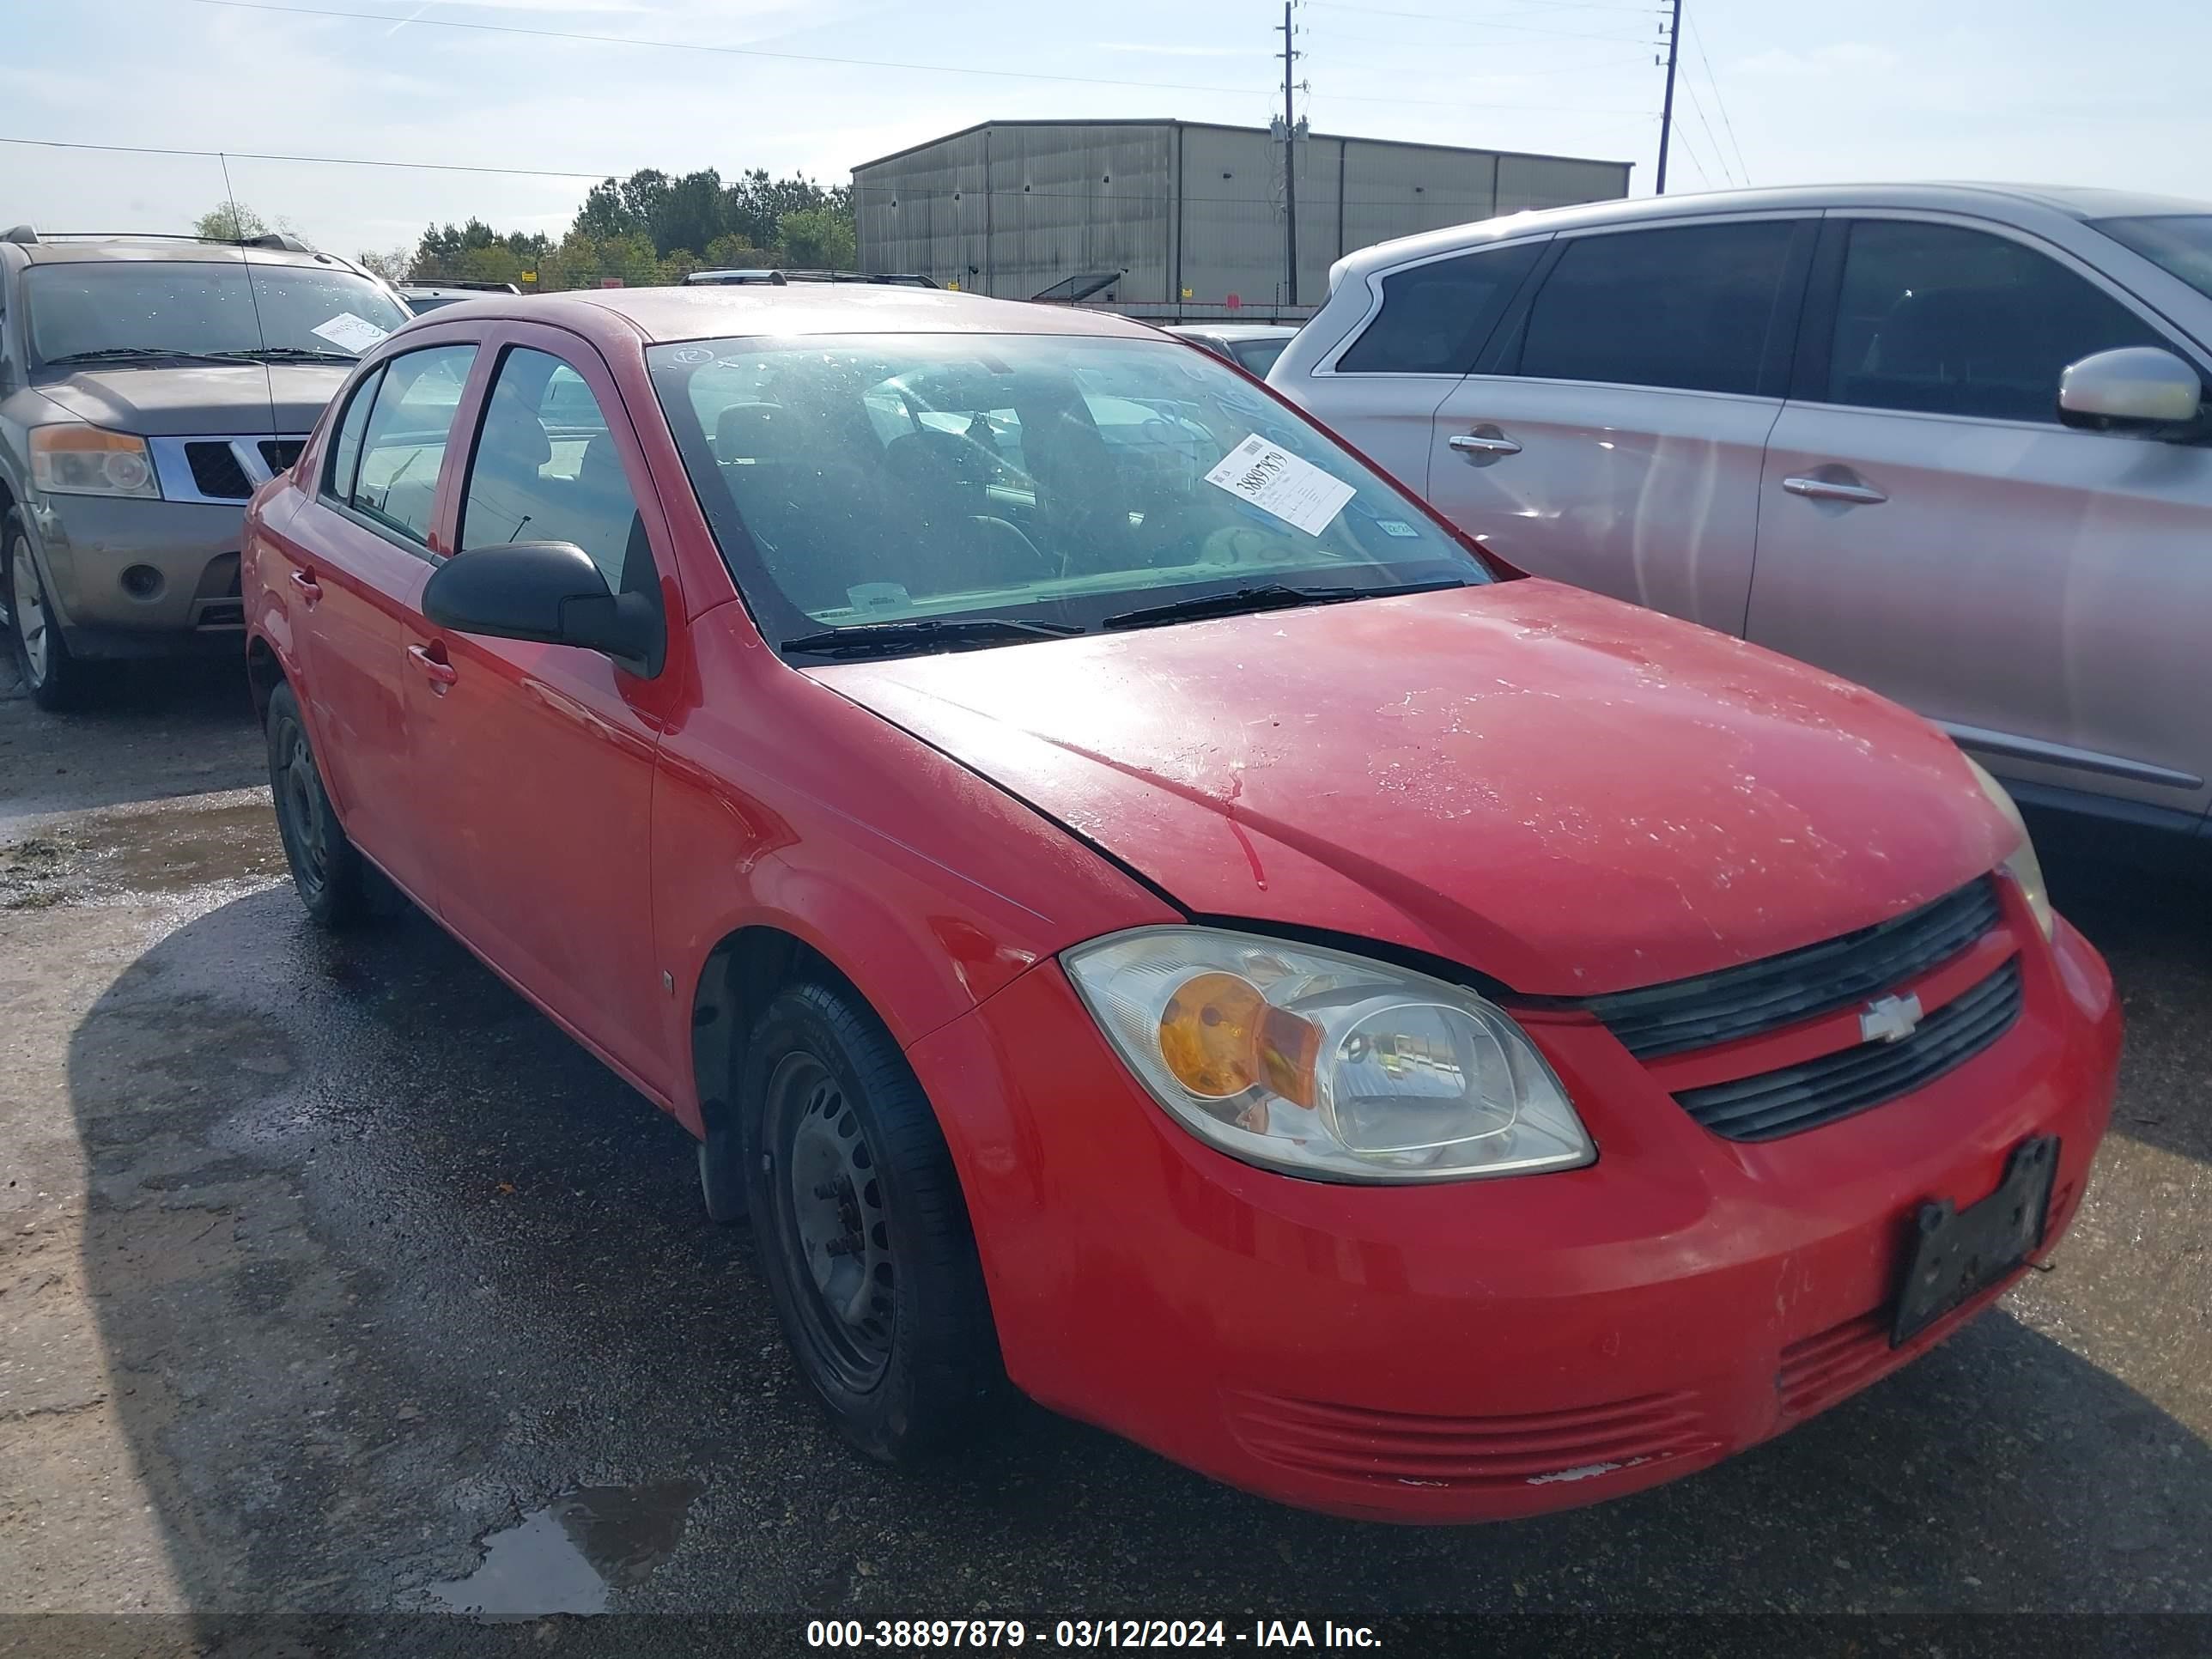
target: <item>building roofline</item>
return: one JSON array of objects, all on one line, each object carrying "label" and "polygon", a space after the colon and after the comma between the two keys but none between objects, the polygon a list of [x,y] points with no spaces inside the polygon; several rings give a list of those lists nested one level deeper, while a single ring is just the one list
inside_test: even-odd
[{"label": "building roofline", "polygon": [[[1170,118],[1054,118],[1012,120],[988,119],[854,165],[850,170],[854,174],[992,128],[1142,127],[1206,130],[1266,135],[1269,128]],[[1360,135],[1310,131],[1309,138],[1410,149],[1423,149],[1460,155],[1571,162],[1632,169],[1636,162],[1612,159],[1373,137]]]}]

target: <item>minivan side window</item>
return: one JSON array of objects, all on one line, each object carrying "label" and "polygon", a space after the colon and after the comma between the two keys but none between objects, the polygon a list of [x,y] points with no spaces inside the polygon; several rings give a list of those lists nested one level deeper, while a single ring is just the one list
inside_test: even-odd
[{"label": "minivan side window", "polygon": [[1952,226],[1911,221],[1861,220],[1851,224],[1844,259],[1826,401],[1870,408],[2057,423],[2057,400],[2062,370],[2084,356],[2116,347],[2167,344],[2155,331],[2114,299],[2045,254],[2006,238]]},{"label": "minivan side window", "polygon": [[[357,467],[349,491],[343,498],[352,508],[410,540],[427,546],[439,472],[476,348],[466,344],[427,348],[393,357],[386,362],[360,438]],[[343,428],[333,454],[332,492],[345,439]]]},{"label": "minivan side window", "polygon": [[1779,326],[1784,272],[1795,227],[1787,220],[1759,220],[1588,235],[1571,240],[1530,307],[1518,368],[1522,376],[1744,394],[1755,393],[1771,329]]},{"label": "minivan side window", "polygon": [[518,346],[507,352],[495,377],[471,461],[459,538],[462,551],[520,541],[566,541],[581,549],[596,563],[611,592],[653,591],[653,565],[641,518],[610,423],[588,384],[572,367],[544,352]]},{"label": "minivan side window", "polygon": [[1425,264],[1383,276],[1381,311],[1336,362],[1338,372],[1464,375],[1471,371],[1480,352],[1545,245],[1530,240]]}]

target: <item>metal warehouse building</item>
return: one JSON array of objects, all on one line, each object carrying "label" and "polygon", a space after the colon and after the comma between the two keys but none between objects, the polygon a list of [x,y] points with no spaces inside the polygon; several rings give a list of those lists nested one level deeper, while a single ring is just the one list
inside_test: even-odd
[{"label": "metal warehouse building", "polygon": [[[1284,143],[1268,130],[1169,120],[989,122],[857,166],[853,172],[860,264],[867,271],[913,272],[999,297],[1083,299],[1151,314],[1267,314],[1286,303]],[[1294,143],[1300,313],[1324,297],[1328,267],[1342,254],[1396,236],[1519,210],[1626,196],[1630,163],[1379,141],[1315,133]]]}]

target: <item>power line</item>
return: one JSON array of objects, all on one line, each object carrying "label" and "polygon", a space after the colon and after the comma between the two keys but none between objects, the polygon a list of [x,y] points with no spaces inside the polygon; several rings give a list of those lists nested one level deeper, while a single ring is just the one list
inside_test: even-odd
[{"label": "power line", "polygon": [[582,171],[441,163],[246,151],[100,143],[0,136],[0,143],[61,149],[208,159],[229,159],[282,162],[572,179],[607,178],[617,174],[601,170]]},{"label": "power line", "polygon": [[[1501,30],[1568,39],[1609,40],[1643,43],[1644,36],[1597,32],[1558,30],[1429,12],[1410,11],[1349,3],[1342,0],[1307,0],[1308,4],[1325,9],[1364,15],[1409,19],[1435,24],[1449,24],[1476,28]],[[222,0],[202,0],[205,3],[219,3]],[[1639,14],[1646,9],[1634,8]]]},{"label": "power line", "polygon": [[1725,182],[1732,185],[1737,182],[1713,128],[1705,115],[1692,82],[1686,78],[1683,82],[1683,88],[1689,99],[1692,109],[1711,150]]},{"label": "power line", "polygon": [[1692,40],[1696,46],[1724,128],[1735,155],[1738,168],[1746,185],[1750,183],[1747,167],[1733,130],[1732,123],[1702,42],[1702,37],[1693,16],[1689,20],[1689,30]]}]

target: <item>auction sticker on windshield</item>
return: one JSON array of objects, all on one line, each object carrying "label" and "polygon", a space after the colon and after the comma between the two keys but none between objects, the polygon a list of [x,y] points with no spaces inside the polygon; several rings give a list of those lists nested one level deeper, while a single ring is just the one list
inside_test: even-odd
[{"label": "auction sticker on windshield", "polygon": [[312,332],[343,349],[360,355],[387,337],[389,331],[350,312],[343,312],[313,329]]},{"label": "auction sticker on windshield", "polygon": [[1249,436],[1205,476],[1206,481],[1312,537],[1318,537],[1356,492],[1355,488],[1255,434]]}]

